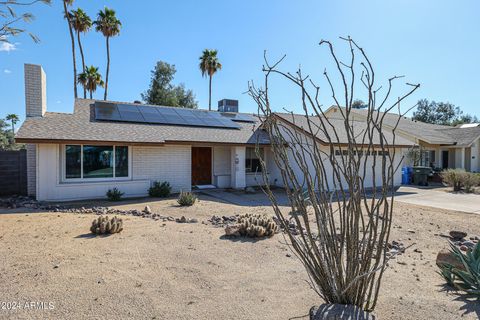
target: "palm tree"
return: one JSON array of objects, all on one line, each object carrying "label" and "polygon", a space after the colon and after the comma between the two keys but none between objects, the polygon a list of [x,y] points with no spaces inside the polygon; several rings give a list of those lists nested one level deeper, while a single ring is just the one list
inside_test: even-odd
[{"label": "palm tree", "polygon": [[15,132],[14,128],[15,124],[19,121],[19,116],[15,114],[8,114],[5,119],[8,121],[11,121],[12,132],[13,136]]},{"label": "palm tree", "polygon": [[96,26],[96,31],[102,33],[106,37],[107,59],[107,64],[105,85],[104,100],[107,100],[108,84],[109,74],[110,60],[109,41],[110,37],[116,36],[120,33],[121,23],[117,18],[114,10],[105,7],[103,11],[101,9],[98,14],[97,19],[94,23]]},{"label": "palm tree", "polygon": [[73,32],[72,28],[72,24],[69,13],[67,7],[73,4],[74,0],[63,0],[64,14],[65,18],[67,19],[69,30],[71,41],[72,55],[73,61],[74,81],[74,98],[78,98],[77,91],[77,74],[76,65],[75,48],[75,44]]},{"label": "palm tree", "polygon": [[202,54],[200,58],[200,64],[199,66],[203,76],[209,76],[209,110],[211,110],[211,96],[212,78],[215,73],[222,68],[222,64],[219,61],[217,55],[217,50],[213,50],[205,49]]},{"label": "palm tree", "polygon": [[92,99],[92,95],[96,90],[98,85],[99,86],[104,87],[105,84],[100,73],[98,71],[99,67],[89,66],[91,67],[86,67],[85,71],[79,74],[78,77],[78,83],[80,83],[84,88],[84,90],[88,90],[89,92],[90,99]]},{"label": "palm tree", "polygon": [[[72,24],[73,29],[77,32],[77,39],[80,51],[82,62],[82,71],[85,72],[85,62],[82,44],[81,43],[80,33],[84,33],[88,32],[92,25],[91,19],[83,10],[79,8],[79,9],[71,11],[70,16],[70,20]],[[84,98],[86,98],[86,90],[84,86]]]}]

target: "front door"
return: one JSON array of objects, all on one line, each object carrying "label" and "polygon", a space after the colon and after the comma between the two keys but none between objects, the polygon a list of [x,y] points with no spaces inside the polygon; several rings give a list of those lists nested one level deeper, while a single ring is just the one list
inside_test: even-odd
[{"label": "front door", "polygon": [[445,151],[442,151],[442,169],[447,169],[448,167],[449,152],[447,150],[443,150]]},{"label": "front door", "polygon": [[209,147],[192,147],[192,185],[207,185],[212,184],[212,170],[212,149]]}]

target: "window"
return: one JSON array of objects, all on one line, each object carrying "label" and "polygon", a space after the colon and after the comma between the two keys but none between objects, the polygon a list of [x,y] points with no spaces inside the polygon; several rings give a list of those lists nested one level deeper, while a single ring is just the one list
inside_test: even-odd
[{"label": "window", "polygon": [[124,146],[118,146],[116,147],[115,148],[115,176],[118,177],[128,177],[128,147]]},{"label": "window", "polygon": [[[257,155],[255,148],[246,148],[246,153],[245,164],[246,172],[262,172],[262,167],[260,162],[260,158]],[[262,159],[264,158],[264,153],[263,149],[259,149],[259,153]]]},{"label": "window", "polygon": [[128,146],[109,146],[87,145],[65,145],[65,179],[94,179],[117,178],[128,177],[129,173],[128,160]]},{"label": "window", "polygon": [[77,145],[67,145],[65,148],[65,176],[67,179],[76,178],[81,178],[81,146]]}]

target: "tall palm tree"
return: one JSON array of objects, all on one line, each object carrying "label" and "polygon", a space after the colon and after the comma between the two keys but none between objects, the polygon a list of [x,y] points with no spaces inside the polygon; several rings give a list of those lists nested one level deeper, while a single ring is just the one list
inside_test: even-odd
[{"label": "tall palm tree", "polygon": [[106,39],[107,57],[107,64],[105,85],[104,100],[107,100],[110,60],[109,41],[110,37],[116,36],[120,33],[121,23],[117,18],[114,10],[109,8],[105,7],[103,11],[101,9],[98,14],[97,19],[94,23],[96,26],[96,31],[100,32],[104,35]]},{"label": "tall palm tree", "polygon": [[89,91],[89,95],[91,100],[93,94],[96,90],[98,85],[99,86],[104,87],[105,83],[103,82],[101,74],[98,71],[99,67],[89,66],[91,67],[86,67],[85,71],[79,74],[78,77],[78,83],[79,83],[83,86],[85,90]]},{"label": "tall palm tree", "polygon": [[5,119],[11,122],[12,132],[13,136],[15,132],[14,128],[15,126],[15,125],[19,120],[19,116],[15,114],[8,114]]},{"label": "tall palm tree", "polygon": [[77,89],[77,74],[76,65],[75,48],[75,44],[71,21],[69,12],[68,11],[67,6],[71,6],[73,4],[74,0],[63,0],[64,13],[64,17],[65,17],[68,23],[69,30],[71,41],[72,55],[73,61],[74,81],[74,98],[78,98]]},{"label": "tall palm tree", "polygon": [[[88,32],[92,25],[91,19],[83,10],[79,8],[79,9],[70,11],[70,19],[73,28],[76,32],[77,36],[77,41],[79,46],[82,62],[82,71],[85,72],[85,62],[83,49],[81,41],[80,33],[84,33]],[[84,93],[83,97],[86,98],[86,90],[84,86]]]},{"label": "tall palm tree", "polygon": [[200,62],[199,66],[202,73],[202,76],[206,77],[208,74],[209,78],[209,110],[211,110],[211,97],[212,79],[213,75],[222,68],[222,64],[219,61],[217,55],[217,50],[205,49],[202,54],[200,58]]}]

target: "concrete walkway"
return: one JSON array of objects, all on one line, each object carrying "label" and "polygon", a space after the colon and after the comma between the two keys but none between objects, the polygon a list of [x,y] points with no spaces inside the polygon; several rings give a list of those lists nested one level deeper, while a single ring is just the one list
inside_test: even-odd
[{"label": "concrete walkway", "polygon": [[[425,206],[463,212],[480,214],[480,194],[474,194],[454,193],[445,188],[420,187],[408,186],[403,186],[398,189],[395,196],[395,200],[401,202]],[[207,195],[220,201],[240,206],[248,206],[252,207],[261,206],[270,206],[271,204],[269,200],[262,191],[258,191],[252,194],[246,194],[242,191],[237,191],[216,189],[210,190],[201,190],[200,193]],[[288,206],[289,203],[286,194],[279,188],[275,193],[277,200],[281,206]]]},{"label": "concrete walkway", "polygon": [[455,193],[451,192],[444,188],[425,188],[409,186],[403,186],[396,192],[396,201],[413,204],[438,208],[457,211],[480,214],[480,195],[476,194]]}]

